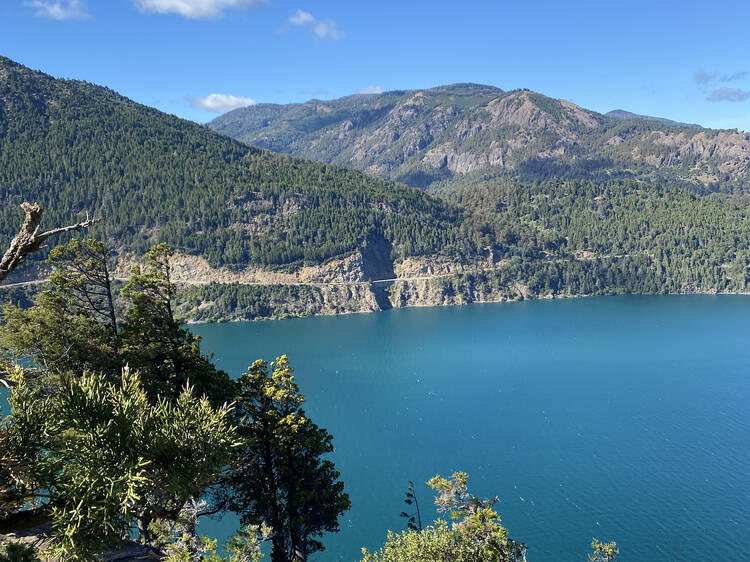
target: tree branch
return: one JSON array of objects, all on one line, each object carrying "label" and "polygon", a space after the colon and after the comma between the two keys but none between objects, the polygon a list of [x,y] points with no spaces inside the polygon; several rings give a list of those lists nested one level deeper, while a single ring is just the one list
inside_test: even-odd
[{"label": "tree branch", "polygon": [[214,515],[226,509],[228,505],[228,499],[224,497],[224,499],[214,506],[198,512],[196,515],[198,517],[209,516]]},{"label": "tree branch", "polygon": [[87,228],[101,220],[88,218],[84,221],[73,225],[57,228],[42,233],[38,233],[43,209],[39,204],[31,204],[24,202],[21,206],[25,213],[25,218],[18,234],[13,240],[0,261],[0,283],[2,283],[11,271],[21,265],[25,260],[27,256],[40,250],[47,239],[53,236],[70,231],[76,231]]}]

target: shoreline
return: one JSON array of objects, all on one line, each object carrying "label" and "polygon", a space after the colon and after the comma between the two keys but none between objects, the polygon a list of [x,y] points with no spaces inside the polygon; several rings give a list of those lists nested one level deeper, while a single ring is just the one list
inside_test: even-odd
[{"label": "shoreline", "polygon": [[430,303],[408,305],[381,310],[370,310],[314,313],[302,315],[292,315],[276,317],[237,318],[231,319],[209,320],[186,320],[184,325],[200,325],[281,321],[301,318],[341,316],[365,314],[376,314],[393,310],[399,310],[413,308],[429,308],[460,307],[478,304],[511,304],[529,301],[578,299],[599,297],[636,296],[646,297],[651,296],[750,296],[750,291],[735,292],[703,291],[693,291],[691,292],[649,293],[594,294],[570,295],[549,295],[519,299],[479,300],[463,303],[429,304]]},{"label": "shoreline", "polygon": [[[574,299],[582,298],[631,295],[635,296],[726,295],[749,296],[750,291],[689,290],[674,292],[619,292],[615,289],[583,294],[557,293],[535,294],[526,290],[525,286],[514,283],[503,291],[475,291],[468,295],[429,293],[430,285],[439,280],[458,277],[467,272],[461,272],[360,281],[304,282],[289,283],[195,282],[178,281],[179,292],[176,301],[177,316],[187,325],[274,321],[296,318],[376,313],[394,309],[457,306],[476,304],[508,303],[535,300]],[[295,294],[287,294],[282,298],[269,298],[258,295],[255,302],[268,303],[271,313],[275,307],[278,314],[259,314],[248,317],[243,315],[238,301],[232,308],[208,317],[201,318],[200,311],[215,304],[210,300],[203,300],[197,305],[190,306],[186,291],[215,286],[220,294],[229,289],[255,288],[262,291],[306,289],[308,293],[318,291],[317,299],[306,301]],[[47,278],[0,285],[0,294],[5,289],[33,290],[47,283]],[[386,292],[401,284],[412,289],[406,296]],[[385,298],[379,301],[374,297],[373,288],[387,284]],[[244,302],[245,311],[250,307]]]}]

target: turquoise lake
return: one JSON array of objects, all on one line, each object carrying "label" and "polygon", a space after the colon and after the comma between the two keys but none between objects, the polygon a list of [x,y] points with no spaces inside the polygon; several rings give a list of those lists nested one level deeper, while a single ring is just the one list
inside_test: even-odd
[{"label": "turquoise lake", "polygon": [[[352,500],[352,509],[340,518],[341,532],[324,538],[328,549],[315,560],[357,560],[362,546],[372,549],[383,543],[387,529],[403,530],[403,497],[409,480],[415,481],[425,520],[433,519],[432,494],[422,483],[437,473],[468,472],[470,492],[483,497],[500,496],[498,509],[511,536],[527,544],[530,562],[585,560],[592,537],[619,542],[622,561],[679,560],[747,560],[750,541],[750,296],[629,296],[396,310],[371,314],[246,323],[191,326],[203,339],[203,350],[214,352],[218,366],[237,376],[255,359],[289,354],[311,418],[332,433],[336,449],[333,458]],[[222,536],[232,531],[233,519],[202,523],[202,532]]]}]

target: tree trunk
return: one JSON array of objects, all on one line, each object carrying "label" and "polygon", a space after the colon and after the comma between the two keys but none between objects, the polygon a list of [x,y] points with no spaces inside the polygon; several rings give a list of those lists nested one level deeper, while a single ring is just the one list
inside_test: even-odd
[{"label": "tree trunk", "polygon": [[24,202],[21,206],[25,213],[25,218],[19,232],[11,242],[10,246],[0,261],[0,284],[4,281],[10,272],[22,264],[27,256],[42,249],[46,240],[52,236],[69,231],[86,228],[99,221],[99,219],[90,219],[74,225],[54,229],[40,234],[39,229],[43,208],[38,204],[31,204]]},{"label": "tree trunk", "polygon": [[109,269],[105,262],[104,271],[106,279],[105,285],[106,287],[108,310],[109,314],[109,318],[114,335],[116,339],[118,336],[118,327],[115,310],[110,278]]},{"label": "tree trunk", "polygon": [[274,470],[274,465],[273,454],[268,440],[269,429],[268,431],[267,421],[263,418],[263,435],[266,440],[263,446],[263,459],[265,471],[265,480],[269,483],[270,489],[266,490],[273,499],[269,523],[273,529],[271,558],[272,562],[291,562],[287,550],[287,543],[285,535],[287,531],[282,523],[277,490],[276,477]]},{"label": "tree trunk", "polygon": [[307,555],[305,546],[306,536],[303,527],[299,520],[298,507],[299,501],[297,488],[294,481],[287,482],[287,513],[286,518],[289,522],[290,530],[291,549],[292,562],[307,562]]},{"label": "tree trunk", "polygon": [[304,547],[304,539],[302,536],[303,534],[299,528],[299,526],[295,526],[295,527],[292,531],[292,562],[307,562],[307,554]]},{"label": "tree trunk", "polygon": [[152,518],[149,512],[141,516],[137,521],[137,525],[140,537],[140,542],[146,545],[151,545],[153,540],[152,534],[149,528]]},{"label": "tree trunk", "polygon": [[286,551],[286,547],[285,542],[281,533],[276,533],[275,530],[272,539],[272,547],[271,558],[272,562],[291,562]]}]

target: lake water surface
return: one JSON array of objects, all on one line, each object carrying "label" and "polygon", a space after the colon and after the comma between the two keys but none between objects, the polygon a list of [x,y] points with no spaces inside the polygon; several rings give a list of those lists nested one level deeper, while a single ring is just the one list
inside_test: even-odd
[{"label": "lake water surface", "polygon": [[[420,484],[437,473],[468,472],[470,489],[476,496],[500,497],[499,511],[511,536],[528,544],[530,562],[585,560],[592,537],[619,542],[622,561],[677,560],[748,560],[750,540],[750,296],[631,296],[397,310],[374,314],[190,327],[204,338],[203,350],[215,352],[218,366],[237,376],[255,359],[289,354],[311,418],[333,434],[336,451],[333,458],[351,497],[352,509],[341,517],[341,532],[324,539],[328,549],[315,560],[357,560],[362,546],[373,549],[384,541],[387,529],[402,529],[403,496],[409,480],[415,481],[426,519],[433,518],[430,490]],[[231,531],[232,520],[204,523],[202,531],[222,536]]]}]

